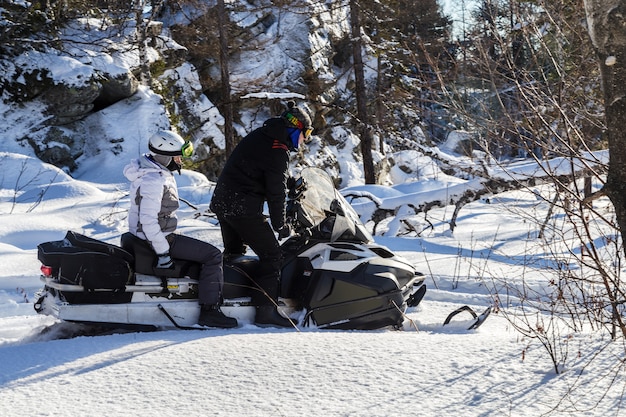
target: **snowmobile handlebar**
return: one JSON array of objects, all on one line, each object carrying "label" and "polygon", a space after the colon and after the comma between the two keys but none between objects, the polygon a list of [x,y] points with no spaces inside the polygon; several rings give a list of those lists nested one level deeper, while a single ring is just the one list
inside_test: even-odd
[{"label": "snowmobile handlebar", "polygon": [[306,181],[301,177],[297,178],[289,177],[287,181],[288,194],[287,196],[288,200],[299,200],[302,196],[307,187]]},{"label": "snowmobile handlebar", "polygon": [[311,233],[308,228],[303,225],[298,220],[298,213],[301,208],[300,200],[294,199],[296,200],[288,199],[286,207],[286,222],[291,225],[293,230],[296,235],[310,235]]},{"label": "snowmobile handlebar", "polygon": [[307,189],[307,184],[304,178],[300,177],[299,178],[289,177],[287,181],[287,186],[288,190],[286,208],[286,217],[287,223],[291,225],[295,233],[302,236],[310,236],[311,232],[298,221],[298,213],[302,207],[300,201],[303,197],[304,193]]}]

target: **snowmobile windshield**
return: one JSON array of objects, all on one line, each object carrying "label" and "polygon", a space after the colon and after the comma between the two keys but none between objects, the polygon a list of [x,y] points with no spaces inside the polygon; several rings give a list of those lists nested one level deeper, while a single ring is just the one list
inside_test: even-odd
[{"label": "snowmobile windshield", "polygon": [[331,177],[324,171],[318,168],[305,168],[301,174],[307,185],[301,200],[301,214],[312,227],[317,227],[322,231],[330,233],[330,241],[343,240],[357,241],[367,243],[373,242],[373,238],[364,226],[355,210],[335,188]]}]

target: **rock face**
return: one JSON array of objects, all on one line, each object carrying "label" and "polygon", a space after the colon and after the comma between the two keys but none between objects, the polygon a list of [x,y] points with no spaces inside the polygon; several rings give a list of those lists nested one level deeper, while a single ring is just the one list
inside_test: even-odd
[{"label": "rock face", "polygon": [[61,82],[54,84],[40,95],[40,99],[47,105],[47,113],[50,117],[46,122],[46,124],[55,126],[64,125],[83,118],[93,110],[94,106],[94,102],[99,96],[102,90],[102,85],[98,82],[94,80],[81,86],[68,85]]},{"label": "rock face", "polygon": [[125,73],[113,76],[105,74],[105,78],[100,82],[101,86],[99,94],[93,102],[94,108],[99,109],[104,108],[121,100],[130,97],[136,93],[139,86],[139,83],[136,77],[129,71]]},{"label": "rock face", "polygon": [[[38,158],[70,172],[77,168],[77,160],[82,154],[86,136],[81,133],[79,123],[87,117],[136,94],[140,85],[136,75],[138,65],[123,65],[115,64],[116,59],[133,62],[118,51],[125,45],[113,48],[114,54],[101,52],[101,46],[94,41],[92,46],[89,42],[77,52],[77,47],[70,42],[54,44],[46,44],[37,48],[14,48],[8,53],[0,55],[0,90],[3,102],[9,105],[31,105],[40,107],[39,117],[33,118],[27,136],[12,138],[20,143],[30,145]],[[80,26],[84,33],[97,38],[101,34],[96,31],[91,32],[84,26]],[[180,50],[185,50],[177,46],[178,51],[172,55],[180,57]],[[161,29],[163,26],[154,26],[150,30]],[[181,62],[180,58],[171,61]]]},{"label": "rock face", "polygon": [[81,83],[76,83],[69,79],[67,84],[62,78],[56,81],[46,77],[47,71],[34,69],[28,76],[37,80],[18,85],[20,79],[6,82],[8,89],[15,92],[13,100],[17,102],[36,101],[41,103],[44,110],[38,128],[34,128],[30,135],[16,140],[25,140],[33,149],[37,157],[44,161],[65,169],[71,172],[77,167],[75,160],[82,154],[83,140],[77,135],[73,134],[72,124],[81,120],[93,113],[126,98],[133,96],[137,91],[139,84],[137,80],[130,71],[123,74],[114,75],[94,72],[94,76]]},{"label": "rock face", "polygon": [[[159,15],[162,22],[152,21],[146,25],[145,48],[139,48],[133,20],[128,21],[114,32],[99,20],[83,19],[69,22],[55,33],[57,41],[0,47],[0,94],[6,106],[37,105],[43,110],[34,113],[26,134],[12,139],[33,149],[33,153],[42,160],[72,172],[79,166],[87,142],[92,149],[95,136],[102,142],[101,151],[108,152],[125,146],[124,137],[107,137],[107,125],[116,123],[106,119],[107,108],[123,100],[132,100],[143,87],[160,95],[164,114],[170,121],[164,126],[141,126],[143,132],[159,128],[173,128],[192,140],[197,150],[195,168],[215,181],[225,160],[224,120],[221,111],[226,101],[233,105],[236,141],[271,117],[281,113],[288,98],[308,103],[314,117],[315,137],[305,152],[294,156],[291,165],[322,165],[334,171],[359,172],[360,158],[358,139],[351,131],[349,112],[342,110],[353,96],[348,84],[341,81],[349,71],[342,65],[348,30],[346,16],[329,5],[326,13],[317,13],[313,19],[302,11],[291,12],[266,6],[263,13],[250,12],[244,20],[231,14],[231,22],[236,25],[229,55],[230,98],[221,97],[220,72],[215,24],[209,25],[206,31],[194,29],[185,31],[200,39],[188,44],[176,37],[175,25],[181,26],[180,17],[170,10]],[[353,155],[354,166],[340,167],[336,156],[338,152]],[[93,127],[94,114],[102,120],[102,127]],[[147,85],[141,85],[149,70]]]},{"label": "rock face", "polygon": [[[132,21],[127,22],[132,28],[112,37],[110,29],[98,27],[95,21],[68,21],[66,27],[53,34],[63,41],[16,45],[10,50],[0,50],[0,90],[4,103],[15,105],[37,105],[42,110],[34,113],[27,135],[12,139],[32,148],[38,158],[71,172],[77,168],[90,132],[85,132],[81,123],[85,118],[98,113],[105,114],[108,107],[136,95],[143,68],[139,57],[143,54],[149,62],[150,87],[162,97],[162,103],[173,127],[195,142],[199,167],[210,179],[216,179],[224,162],[223,117],[207,97],[219,89],[219,76],[202,85],[195,67],[189,64],[189,51],[171,38],[167,26],[162,22],[153,21],[146,25],[146,46],[142,52],[137,46]],[[239,97],[252,90],[299,93],[303,98],[309,94],[309,87],[302,74],[312,70],[308,56],[310,45],[298,46],[292,37],[273,47],[284,47],[293,62],[268,62],[258,50],[268,46],[267,37],[272,37],[278,20],[274,13],[268,12],[242,26],[237,42],[244,40],[247,48],[240,48],[232,56],[233,97]],[[243,125],[236,133],[241,137],[265,119],[282,111],[279,100],[235,100],[236,123]],[[107,128],[96,133],[103,138],[102,149],[110,149],[110,144],[114,139],[119,146],[124,146],[123,138],[106,138]],[[7,21],[15,21],[28,12],[28,6],[3,12],[14,14]],[[251,58],[257,61],[257,68],[254,72],[244,68]],[[205,56],[194,64],[207,66],[203,61],[213,58]],[[249,119],[249,113],[258,114],[258,120]],[[207,73],[214,74],[216,70],[211,68]],[[261,75],[255,79],[253,72]]]},{"label": "rock face", "polygon": [[79,150],[82,144],[78,144],[71,132],[55,126],[51,126],[39,130],[34,134],[25,138],[33,148],[37,157],[43,161],[70,171],[74,170],[77,166],[75,161],[81,154]]}]

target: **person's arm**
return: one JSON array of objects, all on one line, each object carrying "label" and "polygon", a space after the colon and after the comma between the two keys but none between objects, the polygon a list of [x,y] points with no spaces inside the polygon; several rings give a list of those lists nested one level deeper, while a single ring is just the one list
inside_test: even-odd
[{"label": "person's arm", "polygon": [[139,190],[140,197],[139,208],[139,221],[142,227],[143,232],[157,254],[164,254],[169,252],[169,244],[166,239],[164,234],[161,230],[158,217],[161,207],[164,190],[165,178],[159,173],[152,173],[145,176],[142,184]]},{"label": "person's arm", "polygon": [[285,226],[286,204],[286,183],[288,176],[288,154],[283,151],[276,151],[276,156],[271,162],[265,174],[267,195],[266,197],[272,226],[276,232]]}]

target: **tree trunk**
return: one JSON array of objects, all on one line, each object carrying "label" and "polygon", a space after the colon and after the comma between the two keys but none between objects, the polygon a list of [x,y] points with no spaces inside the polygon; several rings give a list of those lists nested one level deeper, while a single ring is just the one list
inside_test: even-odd
[{"label": "tree trunk", "polygon": [[372,153],[372,137],[369,125],[369,120],[367,112],[365,83],[364,72],[362,57],[362,40],[360,34],[359,10],[356,0],[350,0],[351,30],[353,57],[354,65],[356,97],[357,105],[358,131],[360,135],[361,150],[363,161],[364,175],[366,184],[375,184],[375,177]]},{"label": "tree trunk", "polygon": [[[620,231],[622,242],[626,242],[626,130],[623,125],[626,120],[626,32],[624,28],[626,24],[626,0],[584,0],[585,9],[590,36],[597,53],[599,60],[605,103],[606,134],[609,146],[609,163],[607,179],[604,190],[615,208],[617,221]],[[621,315],[616,313],[623,302],[615,297],[615,292],[610,282],[605,282],[615,320],[624,338],[626,335],[626,324]],[[626,255],[626,245],[622,245],[624,249]]]},{"label": "tree trunk", "polygon": [[606,136],[609,146],[609,170],[604,191],[614,205],[622,239],[626,243],[626,130],[624,126],[626,119],[626,32],[623,28],[626,24],[626,1],[620,0],[584,0],[589,32],[599,59],[605,102]]},{"label": "tree trunk", "polygon": [[143,17],[144,0],[136,0],[135,3],[136,29],[140,64],[140,82],[142,85],[151,86],[152,82],[147,55],[147,35],[146,30],[147,24]]},{"label": "tree trunk", "polygon": [[217,0],[218,12],[220,47],[220,56],[221,84],[220,88],[222,99],[222,110],[225,120],[224,126],[225,144],[225,149],[226,157],[230,156],[235,147],[233,122],[234,122],[229,73],[228,58],[228,46],[227,17],[225,7],[224,0]]},{"label": "tree trunk", "polygon": [[384,135],[380,133],[383,131],[384,123],[383,91],[383,84],[382,57],[379,55],[377,59],[377,73],[376,96],[376,121],[377,131],[379,134],[379,150],[381,154],[385,155],[384,142]]}]

